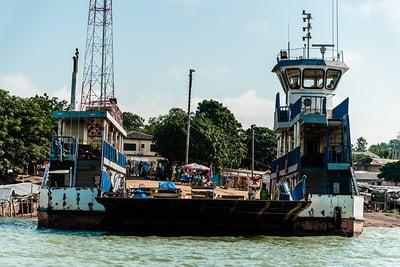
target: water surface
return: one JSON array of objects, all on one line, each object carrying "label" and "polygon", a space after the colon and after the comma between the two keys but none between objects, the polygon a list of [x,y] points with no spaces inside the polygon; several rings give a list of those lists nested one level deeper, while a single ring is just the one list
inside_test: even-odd
[{"label": "water surface", "polygon": [[365,228],[363,234],[359,237],[354,238],[334,237],[269,237],[265,236],[249,237],[159,237],[155,236],[143,237],[111,235],[103,232],[40,230],[36,228],[37,220],[31,219],[0,218],[0,266],[141,266],[289,266],[398,266],[400,232],[400,228]]}]

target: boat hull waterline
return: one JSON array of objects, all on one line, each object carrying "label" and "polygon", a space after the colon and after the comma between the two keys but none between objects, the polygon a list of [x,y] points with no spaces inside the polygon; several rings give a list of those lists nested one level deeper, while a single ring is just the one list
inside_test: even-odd
[{"label": "boat hull waterline", "polygon": [[299,213],[309,206],[311,202],[303,201],[279,201],[212,199],[143,199],[111,197],[99,197],[95,199],[105,207],[105,211],[101,212],[95,211],[86,211],[82,212],[65,210],[47,210],[39,211],[39,228],[48,227],[59,229],[93,230],[132,235],[152,235],[175,236],[189,235],[194,236],[230,236],[255,235],[288,236],[293,234],[293,225]]}]

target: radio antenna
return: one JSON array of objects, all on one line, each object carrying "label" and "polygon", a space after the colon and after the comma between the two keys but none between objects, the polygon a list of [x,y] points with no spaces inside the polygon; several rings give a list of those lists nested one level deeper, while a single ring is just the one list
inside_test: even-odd
[{"label": "radio antenna", "polygon": [[290,60],[290,25],[288,20],[288,30],[287,28],[288,32],[288,57]]},{"label": "radio antenna", "polygon": [[339,22],[338,13],[338,0],[336,0],[336,32],[337,30],[336,36],[337,40],[336,42],[337,56],[338,60],[340,59],[339,48],[339,24],[338,20]]},{"label": "radio antenna", "polygon": [[[332,4],[331,17],[331,27],[332,41],[331,39],[332,44],[336,43],[334,42],[335,38],[334,34],[335,28],[335,21],[334,17],[335,17],[334,5],[335,7],[334,2],[336,0],[332,0]],[[335,50],[333,47],[332,52],[332,58],[335,59]]]},{"label": "radio antenna", "polygon": [[304,16],[303,18],[303,22],[307,22],[307,24],[304,28],[303,26],[303,32],[307,31],[306,35],[304,36],[303,37],[303,41],[307,40],[306,49],[307,53],[307,57],[305,58],[309,58],[309,45],[311,37],[311,31],[310,33],[312,26],[311,27],[311,22],[312,16],[311,18],[311,13],[306,13],[305,10],[303,10],[302,15]]}]

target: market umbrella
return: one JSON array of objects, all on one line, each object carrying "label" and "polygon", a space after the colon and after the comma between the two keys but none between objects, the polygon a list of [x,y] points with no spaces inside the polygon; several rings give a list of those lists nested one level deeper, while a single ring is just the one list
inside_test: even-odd
[{"label": "market umbrella", "polygon": [[209,168],[203,165],[195,163],[190,163],[185,165],[184,164],[183,169],[184,169],[192,171],[209,171]]}]

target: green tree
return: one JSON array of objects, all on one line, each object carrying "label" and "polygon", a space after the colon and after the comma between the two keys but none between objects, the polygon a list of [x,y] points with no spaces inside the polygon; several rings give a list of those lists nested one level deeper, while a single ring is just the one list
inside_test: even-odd
[{"label": "green tree", "polygon": [[361,137],[360,136],[357,140],[357,143],[355,149],[356,152],[363,152],[367,151],[367,142],[365,138]]},{"label": "green tree", "polygon": [[133,131],[143,131],[144,123],[145,119],[136,114],[134,114],[130,112],[123,112],[123,125],[124,129],[128,132]]},{"label": "green tree", "polygon": [[400,146],[400,140],[396,139],[391,139],[393,140],[390,140],[388,145],[389,153],[388,159],[389,158],[393,159],[397,159],[399,158]]},{"label": "green tree", "polygon": [[400,181],[400,161],[396,161],[396,162],[387,163],[380,168],[380,172],[378,175],[379,178],[384,178],[385,181],[387,181],[393,182],[397,185]]},{"label": "green tree", "polygon": [[195,162],[200,163],[206,165],[213,165],[214,170],[219,171],[223,164],[228,164],[229,159],[227,154],[225,153],[224,148],[228,146],[228,139],[225,138],[225,135],[220,128],[216,127],[209,118],[207,118],[202,114],[198,113],[194,118],[192,123],[190,137],[189,160]]},{"label": "green tree", "polygon": [[370,163],[372,160],[370,156],[368,155],[362,154],[364,153],[360,153],[354,154],[353,152],[352,157],[353,164],[361,165],[365,165],[370,164]]},{"label": "green tree", "polygon": [[164,157],[165,157],[171,161],[178,161],[183,162],[185,157],[186,135],[185,122],[187,117],[186,112],[179,108],[174,108],[170,110],[168,115],[160,116],[156,119],[152,120],[151,124],[154,128],[154,132],[153,137],[156,142],[157,151]]},{"label": "green tree", "polygon": [[[276,155],[276,138],[274,133],[271,129],[264,127],[254,127],[254,170],[266,170],[270,168],[270,163],[275,159]],[[245,167],[251,169],[252,153],[252,144],[253,132],[251,128],[246,130],[247,139],[246,137],[247,154],[246,158],[242,161],[242,167]]]},{"label": "green tree", "polygon": [[[221,171],[224,167],[232,168],[239,167],[242,160],[246,155],[247,150],[245,144],[245,140],[246,136],[240,124],[231,112],[219,102],[211,100],[209,101],[205,100],[199,104],[196,113],[191,119],[191,123],[189,155],[189,161],[200,163],[206,165],[212,164],[215,171]],[[169,114],[149,120],[149,127],[153,128],[154,132],[153,136],[157,145],[157,151],[163,156],[167,158],[171,161],[184,161],[186,149],[187,125],[187,113],[178,108],[170,109]]]},{"label": "green tree", "polygon": [[[197,133],[201,133],[204,137],[202,138],[198,135],[196,139],[191,140],[191,155],[195,156],[202,163],[212,164],[216,171],[220,171],[224,168],[237,168],[245,157],[247,152],[245,144],[246,135],[241,125],[230,111],[220,103],[214,100],[203,100],[198,106],[194,119],[194,128],[197,129]],[[208,142],[207,146],[203,145]]]},{"label": "green tree", "polygon": [[17,144],[18,140],[15,140],[15,136],[21,131],[21,121],[18,115],[18,106],[20,106],[21,99],[14,96],[10,96],[8,92],[0,89],[0,170],[2,173],[4,175],[8,169],[12,168],[14,159],[15,159],[14,155],[17,150]]},{"label": "green tree", "polygon": [[156,125],[158,124],[159,120],[160,117],[150,117],[148,121],[148,124],[145,124],[144,127],[143,131],[147,134],[154,135]]},{"label": "green tree", "polygon": [[56,121],[52,119],[51,113],[55,110],[64,110],[68,107],[66,101],[60,101],[56,98],[49,98],[46,94],[43,96],[37,96],[26,99],[14,96],[10,96],[8,91],[0,90],[0,171],[4,174],[7,169],[12,169],[20,173],[24,167],[28,165],[45,159],[49,148],[51,136],[55,133],[56,125]]},{"label": "green tree", "polygon": [[388,158],[389,154],[389,148],[387,143],[381,142],[381,143],[373,145],[370,146],[369,151],[370,151],[375,154],[382,158]]},{"label": "green tree", "polygon": [[29,164],[32,166],[35,162],[39,162],[45,160],[50,147],[50,139],[52,135],[56,134],[57,122],[52,116],[52,111],[63,111],[68,109],[69,107],[68,103],[64,100],[61,101],[55,97],[50,98],[46,93],[42,96],[37,96],[23,100],[23,106],[21,110],[22,126],[22,130],[18,138],[22,141],[24,149],[21,149],[18,158],[23,159],[23,164]]}]

